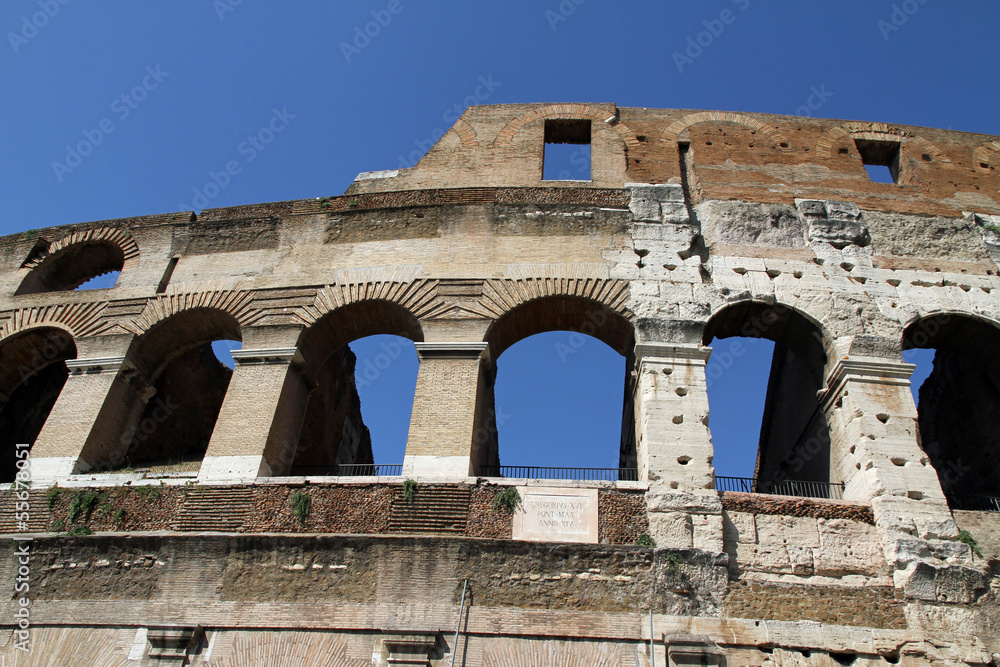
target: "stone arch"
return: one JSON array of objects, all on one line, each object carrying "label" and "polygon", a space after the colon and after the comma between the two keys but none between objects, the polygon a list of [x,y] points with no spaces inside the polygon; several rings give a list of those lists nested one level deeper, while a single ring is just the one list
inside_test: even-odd
[{"label": "stone arch", "polygon": [[760,120],[748,114],[712,111],[704,111],[687,114],[676,120],[665,129],[661,136],[661,141],[674,143],[678,141],[682,133],[695,124],[708,123],[728,123],[740,125],[761,133],[771,138],[775,148],[781,151],[791,151],[788,140],[784,136],[777,128],[765,124]]},{"label": "stone arch", "polygon": [[[497,373],[497,360],[511,346],[531,336],[552,331],[571,331],[591,336],[603,342],[623,357],[625,365],[621,431],[619,446],[618,469],[635,469],[637,465],[632,379],[630,371],[634,366],[635,333],[630,314],[619,299],[622,295],[614,281],[581,281],[577,283],[564,283],[560,291],[556,282],[541,281],[497,281],[490,294],[509,305],[489,327],[484,337],[489,349],[489,386],[486,409],[477,416],[477,432],[482,434],[477,464],[489,469],[500,465],[499,446],[496,429],[493,387]],[[547,292],[534,297],[529,287],[534,287],[537,292]]]},{"label": "stone arch", "polygon": [[112,271],[124,271],[133,269],[138,265],[139,249],[130,233],[120,228],[97,228],[73,232],[51,243],[38,242],[20,269],[25,275],[15,294],[30,294],[74,289],[88,280]]},{"label": "stone arch", "polygon": [[160,323],[187,310],[201,309],[218,310],[231,316],[241,327],[253,324],[261,315],[251,307],[256,292],[242,289],[240,283],[220,283],[200,285],[186,291],[169,291],[148,301],[140,314],[130,321],[122,324],[124,328],[138,335],[142,335]]},{"label": "stone arch", "polygon": [[462,118],[459,118],[451,128],[457,135],[461,143],[464,148],[479,148],[479,142],[477,134],[474,128]]},{"label": "stone arch", "polygon": [[916,153],[920,155],[925,154],[929,156],[932,163],[947,169],[954,169],[954,162],[939,148],[927,140],[906,129],[882,123],[862,122],[853,122],[836,126],[825,131],[817,142],[816,147],[816,155],[821,158],[831,158],[835,147],[847,137],[853,141],[858,140],[888,141],[912,144]]},{"label": "stone arch", "polygon": [[[788,493],[809,495],[826,490],[821,486],[813,487],[807,483],[825,483],[831,481],[831,451],[830,428],[818,397],[823,385],[828,356],[823,329],[820,323],[806,313],[785,304],[743,300],[718,309],[706,323],[702,343],[708,346],[714,338],[744,337],[769,339],[775,343],[765,400],[754,474],[756,490],[767,492],[789,482],[805,482],[802,488],[792,488]],[[713,379],[710,359],[708,378]]]},{"label": "stone arch", "polygon": [[104,319],[104,312],[109,302],[80,303],[38,306],[11,311],[0,327],[0,340],[17,333],[41,326],[57,327],[76,337],[84,337],[98,335],[112,328],[114,325]]},{"label": "stone arch", "polygon": [[[366,466],[375,463],[370,433],[362,418],[360,402],[355,381],[357,359],[348,345],[355,340],[381,334],[395,335],[417,342],[423,341],[423,333],[417,313],[426,313],[427,293],[413,283],[387,283],[362,286],[337,285],[325,287],[317,296],[311,314],[322,313],[300,334],[297,344],[314,387],[303,409],[303,420],[290,462],[291,474],[329,474],[321,470],[343,470],[342,466]],[[417,308],[416,313],[404,304]]]},{"label": "stone arch", "polygon": [[1000,164],[996,163],[997,157],[1000,153],[1000,141],[994,141],[978,146],[973,152],[975,167],[978,171],[985,172],[990,172],[991,165],[997,168]]},{"label": "stone arch", "polygon": [[995,426],[1000,417],[1000,322],[980,316],[961,312],[939,311],[912,319],[902,333],[902,349],[935,349],[933,369],[919,390],[918,421],[921,446],[936,470],[943,489],[955,509],[975,508],[967,505],[976,496],[1000,497],[1000,439]]},{"label": "stone arch", "polygon": [[[616,116],[615,110],[611,110],[607,107],[583,104],[551,104],[531,109],[509,121],[501,130],[492,143],[494,147],[509,145],[518,132],[526,125],[534,121],[549,118],[587,118],[595,121],[604,122],[611,116]],[[625,124],[617,120],[610,124],[630,150],[639,148],[639,142],[635,133]]]},{"label": "stone arch", "polygon": [[77,351],[73,336],[63,328],[48,326],[38,326],[20,331],[0,341],[0,483],[13,481],[16,470],[16,450],[19,443],[32,445],[40,432],[69,375],[65,360],[77,358]]},{"label": "stone arch", "polygon": [[196,470],[204,455],[234,371],[218,361],[212,349],[212,342],[225,339],[242,340],[242,325],[232,313],[217,307],[202,306],[182,309],[157,321],[133,339],[81,453],[78,470],[115,469],[125,465],[171,465]]}]

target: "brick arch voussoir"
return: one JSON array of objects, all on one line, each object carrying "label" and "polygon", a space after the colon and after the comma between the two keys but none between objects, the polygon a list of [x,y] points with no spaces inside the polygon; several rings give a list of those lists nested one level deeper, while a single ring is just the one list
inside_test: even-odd
[{"label": "brick arch voussoir", "polygon": [[910,131],[899,127],[881,123],[854,122],[836,126],[824,132],[816,144],[816,155],[821,158],[831,158],[834,150],[846,137],[852,140],[897,141],[901,143],[911,143],[918,153],[929,155],[933,163],[947,169],[954,169],[954,163],[940,148],[924,138],[916,135]]},{"label": "brick arch voussoir", "polygon": [[767,136],[771,139],[776,149],[783,152],[788,152],[792,150],[788,141],[778,129],[768,125],[750,115],[730,112],[705,111],[688,114],[676,120],[665,129],[661,136],[661,141],[671,143],[677,142],[681,134],[692,126],[704,123],[729,123],[743,126]]},{"label": "brick arch voussoir", "polygon": [[111,329],[116,325],[103,317],[109,302],[82,303],[38,306],[9,311],[6,316],[0,315],[0,340],[35,328],[54,327],[62,329],[75,338],[99,335]]},{"label": "brick arch voussoir", "polygon": [[142,335],[166,319],[183,312],[198,309],[215,309],[229,314],[243,327],[253,325],[264,316],[253,305],[255,290],[240,289],[238,283],[212,289],[212,285],[202,285],[188,291],[167,292],[149,300],[141,313],[131,320],[121,324],[123,328],[137,335]]},{"label": "brick arch voussoir", "polygon": [[51,243],[46,254],[28,261],[21,267],[30,271],[55,254],[73,245],[84,243],[104,242],[113,244],[119,247],[123,253],[124,261],[122,271],[133,268],[137,265],[140,252],[138,246],[129,232],[120,228],[108,227],[75,231]]},{"label": "brick arch voussoir", "polygon": [[[537,108],[524,113],[508,122],[501,130],[492,143],[493,146],[499,146],[508,145],[522,128],[532,122],[547,118],[588,118],[595,121],[603,122],[608,119],[608,112],[607,108],[583,104],[553,104]],[[639,147],[639,141],[634,131],[622,122],[618,121],[610,125],[619,135],[622,140],[631,150]]]}]

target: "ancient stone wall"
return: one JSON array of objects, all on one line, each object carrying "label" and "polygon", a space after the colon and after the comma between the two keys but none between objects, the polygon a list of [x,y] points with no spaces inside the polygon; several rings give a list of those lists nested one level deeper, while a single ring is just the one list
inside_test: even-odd
[{"label": "ancient stone wall", "polygon": [[[0,238],[0,419],[29,444],[33,490],[18,499],[16,442],[4,442],[3,472],[13,484],[0,512],[0,525],[7,533],[89,527],[96,537],[37,537],[37,618],[47,645],[80,635],[81,605],[106,624],[93,631],[95,655],[119,656],[139,625],[153,648],[171,640],[170,623],[191,627],[189,656],[204,663],[210,627],[223,660],[240,665],[295,645],[340,664],[374,664],[415,649],[437,665],[453,650],[443,631],[457,622],[460,581],[471,582],[465,652],[469,664],[515,664],[545,653],[553,664],[645,664],[650,607],[658,661],[746,664],[987,664],[997,644],[996,564],[975,554],[969,537],[994,548],[992,519],[951,511],[968,502],[996,509],[996,455],[990,417],[997,409],[1000,260],[1000,140],[992,136],[888,124],[704,111],[619,108],[612,103],[472,107],[414,168],[361,174],[345,195],[50,227]],[[596,545],[511,540],[524,507],[496,505],[505,488],[546,489],[544,481],[499,479],[493,382],[500,353],[530,335],[557,329],[593,335],[621,354],[627,367],[617,482],[550,482],[557,493],[597,498]],[[742,495],[718,490],[707,393],[712,341],[734,336],[767,338],[778,348],[756,482]],[[421,361],[404,462],[388,476],[375,469],[354,391],[347,343],[377,333],[412,339]],[[570,139],[591,145],[590,181],[542,180],[546,141]],[[910,392],[909,347],[942,351],[919,412]],[[209,342],[241,340],[233,373],[202,363]],[[112,289],[74,290],[83,280],[108,271],[122,272]],[[354,465],[363,478],[339,480],[306,468]],[[864,166],[890,163],[895,183],[873,183]],[[164,529],[169,536],[110,537],[110,532]],[[419,483],[415,504],[399,499],[407,477]],[[159,494],[116,487],[163,482]],[[448,536],[421,540],[384,535],[414,532]],[[809,493],[763,482],[813,483]],[[190,401],[183,410],[168,409],[175,391]],[[17,519],[17,501],[32,505],[32,517]],[[133,471],[130,455],[158,465]],[[114,598],[119,579],[134,604]],[[269,632],[295,627],[285,640]]]}]

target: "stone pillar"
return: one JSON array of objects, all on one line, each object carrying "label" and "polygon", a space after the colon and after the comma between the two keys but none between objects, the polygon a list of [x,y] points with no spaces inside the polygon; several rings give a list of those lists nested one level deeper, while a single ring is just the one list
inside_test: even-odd
[{"label": "stone pillar", "polygon": [[487,364],[484,355],[488,344],[483,342],[417,342],[415,346],[420,362],[403,468],[403,476],[419,479],[446,479],[461,480],[475,473],[471,468],[477,415],[484,413],[476,410],[484,395],[482,378]]},{"label": "stone pillar", "polygon": [[76,472],[85,472],[93,466],[101,464],[113,451],[117,451],[120,431],[117,426],[127,419],[132,399],[137,398],[135,382],[128,382],[127,377],[136,375],[134,367],[124,356],[70,359],[65,362],[70,372],[66,382],[31,450],[32,481],[45,486]]},{"label": "stone pillar", "polygon": [[721,502],[714,488],[713,448],[708,423],[709,411],[705,368],[712,349],[701,345],[647,342],[637,344],[635,350],[638,373],[635,399],[639,479],[648,481],[647,506],[651,535],[658,546],[678,548],[699,548],[719,552],[723,550]]},{"label": "stone pillar", "polygon": [[290,467],[294,458],[299,433],[308,403],[308,396],[313,386],[303,371],[303,359],[295,347],[233,350],[232,355],[236,365],[198,476],[199,482],[223,482],[252,481],[258,477],[284,474]]},{"label": "stone pillar", "polygon": [[635,349],[638,374],[635,400],[639,478],[650,482],[650,486],[692,492],[705,492],[713,488],[714,470],[712,464],[713,450],[708,424],[709,411],[705,370],[711,349],[695,344],[638,343]]},{"label": "stone pillar", "polygon": [[845,481],[845,499],[870,502],[887,561],[894,570],[895,583],[909,596],[932,601],[971,601],[967,593],[981,577],[980,572],[963,566],[972,562],[969,546],[957,541],[958,529],[949,509],[935,470],[918,444],[917,410],[911,394],[909,379],[915,365],[879,357],[848,356],[838,360],[829,374],[822,405],[831,428],[831,481]]}]

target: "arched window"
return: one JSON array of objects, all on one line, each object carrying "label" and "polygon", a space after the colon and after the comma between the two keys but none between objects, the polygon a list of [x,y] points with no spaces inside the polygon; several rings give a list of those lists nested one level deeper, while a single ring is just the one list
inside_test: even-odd
[{"label": "arched window", "polygon": [[[106,238],[88,241],[82,241],[57,249],[50,254],[42,247],[37,247],[25,265],[32,267],[14,294],[20,295],[76,289],[94,279],[110,275],[116,278],[125,266],[126,259],[125,250],[118,244]],[[104,280],[93,285],[89,288],[112,287],[115,281]]]},{"label": "arched window", "polygon": [[[827,497],[839,491],[830,484],[831,468],[830,430],[816,394],[822,387],[826,358],[819,326],[787,305],[745,302],[726,307],[711,318],[704,331],[704,344],[714,347],[707,369],[716,468],[727,472],[732,471],[726,459],[733,458],[748,461],[749,448],[756,439],[756,450],[752,472],[743,467],[740,475],[717,475],[717,488],[794,495]],[[721,436],[724,431],[740,431],[743,437],[737,443]],[[752,384],[747,386],[741,372],[751,371]],[[753,403],[748,417],[736,410]],[[728,394],[730,405],[720,405],[720,399]]]},{"label": "arched window", "polygon": [[493,407],[487,410],[477,434],[482,434],[474,466],[482,475],[521,478],[636,479],[636,450],[630,373],[626,372],[633,363],[634,334],[631,324],[620,314],[598,302],[579,297],[557,296],[535,299],[514,308],[493,324],[486,337],[494,363]]},{"label": "arched window", "polygon": [[0,482],[13,482],[16,472],[17,444],[33,444],[41,430],[68,376],[65,360],[78,356],[72,337],[60,328],[44,327],[21,332],[0,341]]},{"label": "arched window", "polygon": [[919,371],[931,367],[918,392],[918,420],[921,446],[935,468],[943,490],[954,508],[1000,510],[1000,432],[996,427],[1000,420],[1000,325],[991,321],[960,314],[940,313],[918,319],[907,327],[903,336],[904,358],[919,365],[913,383],[919,382]]},{"label": "arched window", "polygon": [[418,362],[413,342],[423,340],[419,322],[405,309],[389,301],[371,300],[346,305],[328,314],[303,333],[299,345],[315,387],[310,395],[290,470],[274,474],[308,475],[398,475],[402,464],[414,394]]}]

